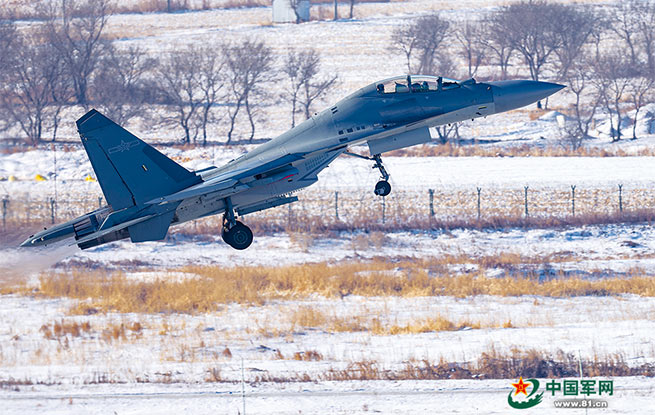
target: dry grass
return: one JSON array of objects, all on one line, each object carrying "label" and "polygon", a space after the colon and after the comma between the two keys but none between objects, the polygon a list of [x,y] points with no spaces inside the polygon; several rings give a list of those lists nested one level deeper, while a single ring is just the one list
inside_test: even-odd
[{"label": "dry grass", "polygon": [[64,337],[70,336],[71,337],[79,337],[92,331],[91,325],[88,321],[80,323],[73,321],[67,321],[63,320],[56,321],[50,324],[45,324],[41,326],[40,331],[46,339],[54,340],[58,340]]},{"label": "dry grass", "polygon": [[[331,333],[346,332],[368,332],[374,335],[390,335],[417,334],[433,332],[452,331],[467,329],[478,329],[482,328],[482,323],[465,320],[454,322],[439,314],[433,317],[423,318],[403,324],[392,324],[384,322],[380,316],[371,317],[368,313],[364,315],[354,314],[341,317],[328,314],[315,307],[303,306],[291,314],[291,332],[298,327],[324,330]],[[389,320],[386,316],[383,320]]]},{"label": "dry grass", "polygon": [[514,379],[520,376],[527,378],[554,378],[579,377],[581,367],[585,377],[645,376],[655,376],[655,365],[648,363],[630,367],[622,354],[614,354],[603,356],[595,356],[591,359],[580,360],[572,354],[561,351],[550,353],[534,349],[522,351],[515,348],[503,354],[492,347],[473,362],[460,363],[441,360],[435,363],[428,360],[408,361],[401,369],[388,369],[375,360],[364,360],[352,362],[344,369],[331,368],[320,374],[297,373],[282,377],[264,374],[255,376],[254,382],[299,382],[322,381],[383,380],[430,380],[453,379]]},{"label": "dry grass", "polygon": [[289,237],[290,242],[295,245],[299,248],[304,252],[308,252],[309,248],[313,247],[315,236],[310,233],[304,232],[295,232],[287,229],[287,233]]},{"label": "dry grass", "polygon": [[408,323],[404,325],[391,325],[387,326],[382,324],[379,320],[375,319],[371,330],[372,334],[383,335],[414,334],[447,331],[454,331],[461,330],[465,328],[479,329],[481,327],[480,323],[473,323],[469,321],[463,321],[454,323],[440,314],[435,317],[426,318],[413,322]]},{"label": "dry grass", "polygon": [[418,334],[422,333],[461,330],[465,328],[480,329],[482,324],[463,321],[455,323],[440,315],[433,317],[424,318],[401,325],[383,323],[380,318],[361,315],[350,315],[343,317],[331,316],[315,307],[304,306],[293,312],[291,319],[291,332],[298,327],[324,330],[331,333],[344,332],[359,332],[366,331],[374,335]]},{"label": "dry grass", "polygon": [[[121,272],[105,272],[74,269],[67,273],[43,275],[36,293],[25,287],[22,292],[48,297],[66,297],[81,300],[90,309],[106,311],[159,313],[164,312],[202,313],[216,310],[228,303],[261,304],[274,299],[304,299],[316,294],[329,298],[339,298],[345,295],[414,297],[419,296],[446,296],[465,297],[479,295],[512,296],[535,295],[551,297],[598,296],[633,294],[644,296],[655,296],[655,279],[639,273],[638,268],[630,278],[607,278],[599,280],[587,280],[580,278],[563,278],[540,281],[536,271],[527,271],[520,277],[512,277],[512,270],[524,263],[554,263],[565,260],[567,256],[528,259],[514,254],[495,258],[493,264],[488,256],[475,260],[449,256],[421,261],[376,259],[369,262],[348,262],[335,265],[324,263],[274,267],[243,267],[228,269],[217,266],[186,266],[179,271],[197,274],[198,278],[181,281],[169,281],[162,278],[154,281],[136,281],[127,279]],[[492,264],[494,268],[505,268],[508,276],[491,278],[484,275],[484,267],[479,271],[461,275],[451,275],[448,270],[449,265],[466,259],[466,263]],[[324,316],[309,310],[299,310],[295,319],[297,325],[317,326],[326,323]]]},{"label": "dry grass", "polygon": [[319,361],[323,360],[323,355],[320,353],[314,350],[308,350],[304,351],[301,351],[297,352],[293,355],[293,359],[295,360],[302,361]]},{"label": "dry grass", "polygon": [[[383,247],[387,239],[378,237],[386,232],[443,229],[505,229],[509,228],[532,229],[559,229],[570,226],[645,223],[655,223],[655,210],[646,208],[625,208],[628,203],[642,203],[624,196],[624,212],[615,211],[615,195],[600,191],[601,196],[596,198],[590,195],[588,205],[581,191],[576,190],[576,216],[570,215],[570,192],[548,192],[540,197],[530,194],[530,216],[524,216],[522,196],[518,196],[519,190],[505,192],[500,200],[488,195],[484,195],[482,216],[478,219],[475,213],[474,191],[463,191],[443,198],[435,197],[439,204],[435,209],[448,215],[429,217],[427,206],[419,206],[423,198],[427,202],[427,195],[414,195],[411,201],[407,198],[398,196],[388,202],[386,216],[384,222],[377,203],[366,204],[365,208],[352,208],[348,215],[339,221],[319,211],[334,208],[320,199],[302,201],[310,212],[314,207],[319,210],[316,214],[308,213],[303,216],[295,216],[290,227],[285,214],[278,210],[246,217],[245,221],[257,235],[288,231],[293,244],[306,252],[313,247],[317,238],[335,232],[360,232],[353,237],[350,248],[355,251]],[[181,237],[196,238],[200,240],[212,240],[218,233],[220,218],[209,218],[193,223],[172,228],[170,238]],[[402,209],[405,203],[411,203],[412,209]],[[654,203],[649,200],[643,202],[643,206],[650,206]]]},{"label": "dry grass", "polygon": [[[350,362],[343,368],[331,367],[322,372],[287,372],[280,374],[266,372],[254,374],[245,380],[250,383],[275,382],[279,383],[300,382],[368,380],[389,380],[393,381],[408,380],[477,379],[515,379],[521,376],[525,378],[567,378],[578,377],[581,369],[585,377],[655,376],[655,364],[645,363],[635,366],[628,365],[625,357],[621,354],[596,355],[589,359],[580,359],[572,353],[566,353],[560,350],[554,353],[534,349],[524,350],[513,348],[506,352],[499,352],[492,346],[477,359],[470,362],[431,361],[426,359],[406,361],[401,367],[385,368],[379,361],[368,359]],[[172,383],[181,381],[171,370],[150,376],[138,376],[136,381],[140,383]],[[204,381],[210,383],[233,383],[238,380],[223,376],[222,366],[211,365],[205,371]],[[0,379],[0,389],[19,390],[19,386],[28,386],[37,383],[30,379],[17,379],[11,378]],[[100,384],[122,382],[107,373],[96,372],[92,379],[85,379],[84,384]],[[324,359],[320,352],[313,350],[306,350],[295,354],[292,359],[302,361],[320,361]],[[55,384],[56,381],[41,382],[39,384]]]}]

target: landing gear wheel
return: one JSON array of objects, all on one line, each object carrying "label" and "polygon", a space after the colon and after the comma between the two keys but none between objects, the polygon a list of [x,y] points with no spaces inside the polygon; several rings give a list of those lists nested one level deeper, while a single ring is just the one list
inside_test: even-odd
[{"label": "landing gear wheel", "polygon": [[239,250],[243,250],[247,248],[252,244],[253,238],[253,234],[249,227],[238,221],[229,230],[224,230],[222,234],[223,240],[235,249]]},{"label": "landing gear wheel", "polygon": [[231,245],[230,232],[224,227],[221,235],[223,240],[226,244]]},{"label": "landing gear wheel", "polygon": [[384,180],[381,180],[376,184],[374,192],[376,195],[384,197],[390,194],[391,190],[391,186],[388,181]]}]

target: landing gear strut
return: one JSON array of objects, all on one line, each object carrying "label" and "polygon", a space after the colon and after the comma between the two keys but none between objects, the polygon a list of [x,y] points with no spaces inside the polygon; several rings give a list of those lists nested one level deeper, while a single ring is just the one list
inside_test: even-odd
[{"label": "landing gear strut", "polygon": [[230,197],[225,199],[226,209],[223,219],[222,240],[235,249],[239,250],[243,250],[249,247],[253,240],[253,234],[249,227],[248,227],[241,222],[236,220]]},{"label": "landing gear strut", "polygon": [[391,186],[388,181],[390,176],[384,167],[381,158],[380,154],[376,154],[371,157],[368,157],[347,151],[343,154],[363,159],[375,161],[373,168],[375,169],[379,169],[381,176],[381,180],[376,184],[374,192],[376,195],[384,197],[390,194],[391,190]]},{"label": "landing gear strut", "polygon": [[374,192],[376,195],[384,197],[390,194],[391,190],[391,186],[388,181],[390,176],[384,167],[381,158],[380,154],[375,154],[371,159],[375,161],[374,170],[375,168],[379,169],[381,176],[381,180],[376,184]]}]

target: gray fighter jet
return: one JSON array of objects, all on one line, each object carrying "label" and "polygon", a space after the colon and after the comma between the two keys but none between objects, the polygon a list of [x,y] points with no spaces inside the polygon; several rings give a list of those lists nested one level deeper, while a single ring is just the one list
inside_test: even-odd
[{"label": "gray fighter jet", "polygon": [[[318,180],[318,174],[341,154],[370,159],[382,178],[375,186],[374,194],[384,197],[390,193],[389,174],[384,167],[380,154],[390,151],[431,141],[430,127],[483,117],[528,105],[559,91],[564,86],[552,83],[522,80],[481,83],[471,79],[461,82],[440,77],[424,76],[399,76],[368,85],[274,139],[219,168],[213,167],[192,172],[181,166],[95,110],[91,110],[77,121],[77,128],[108,205],[70,221],[32,235],[20,246],[27,247],[42,246],[61,241],[85,249],[129,237],[132,242],[164,240],[170,226],[211,215],[223,214],[222,236],[224,241],[235,249],[245,249],[252,243],[253,235],[250,229],[236,218],[252,213],[294,202],[299,199],[290,193],[309,186]],[[350,153],[350,147],[366,143],[371,157]]]}]

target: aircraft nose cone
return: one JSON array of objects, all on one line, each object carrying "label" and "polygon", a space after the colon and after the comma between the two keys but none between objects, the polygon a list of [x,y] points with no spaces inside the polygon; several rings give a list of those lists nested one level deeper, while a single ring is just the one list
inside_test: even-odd
[{"label": "aircraft nose cone", "polygon": [[546,82],[527,80],[515,80],[511,81],[503,81],[489,82],[492,86],[495,108],[496,113],[507,111],[525,106],[543,99],[561,90],[565,86],[559,84]]}]

